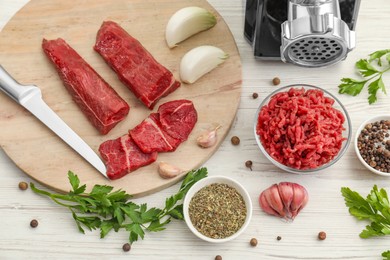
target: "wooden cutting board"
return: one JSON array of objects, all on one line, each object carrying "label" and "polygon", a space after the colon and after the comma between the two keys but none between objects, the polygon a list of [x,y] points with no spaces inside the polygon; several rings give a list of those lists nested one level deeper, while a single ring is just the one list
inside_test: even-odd
[{"label": "wooden cutting board", "polygon": [[[0,145],[20,169],[39,182],[55,190],[66,192],[70,189],[66,173],[70,170],[78,175],[82,183],[86,183],[90,190],[94,184],[104,184],[123,189],[136,196],[140,196],[152,193],[174,184],[183,178],[184,174],[173,179],[163,179],[158,175],[157,168],[158,162],[164,161],[186,170],[199,168],[216,151],[232,125],[239,104],[242,78],[240,57],[233,37],[228,27],[222,18],[206,1],[198,0],[189,1],[175,0],[85,0],[73,1],[51,0],[32,0],[12,18],[0,34],[0,64],[21,84],[35,84],[41,88],[45,102],[78,134],[97,152],[99,146],[103,141],[119,137],[138,124],[152,112],[139,102],[127,88],[118,80],[116,75],[92,49],[98,29],[103,21],[110,20],[117,22],[134,37],[138,39],[155,58],[173,72],[179,80],[179,64],[182,56],[191,49],[200,45],[213,45],[221,48],[231,56],[227,61],[192,85],[183,84],[180,88],[167,97],[160,100],[153,111],[162,103],[172,100],[184,98],[192,100],[198,112],[198,121],[188,140],[172,153],[160,153],[155,163],[137,170],[118,180],[113,181],[107,180],[74,151],[27,111],[0,91]],[[89,122],[72,100],[54,69],[45,56],[41,48],[42,38],[54,39],[60,37],[64,39],[132,106],[128,117],[106,135],[101,135]],[[184,6],[200,6],[212,11],[217,15],[217,25],[209,30],[198,34],[187,40],[174,49],[169,49],[165,42],[165,27],[171,15]],[[197,146],[196,139],[203,131],[218,125],[222,126],[218,131],[218,144],[212,148],[204,149]]]}]

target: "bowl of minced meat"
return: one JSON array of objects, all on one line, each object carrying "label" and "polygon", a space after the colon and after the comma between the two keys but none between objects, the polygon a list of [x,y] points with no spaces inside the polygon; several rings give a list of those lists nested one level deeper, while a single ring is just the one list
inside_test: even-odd
[{"label": "bowl of minced meat", "polygon": [[257,110],[254,127],[256,141],[262,152],[274,165],[286,171],[294,173],[305,173],[319,171],[324,169],[332,165],[340,159],[347,149],[351,140],[351,123],[347,111],[337,98],[327,91],[321,88],[315,86],[304,84],[286,86],[278,89],[265,98]]}]

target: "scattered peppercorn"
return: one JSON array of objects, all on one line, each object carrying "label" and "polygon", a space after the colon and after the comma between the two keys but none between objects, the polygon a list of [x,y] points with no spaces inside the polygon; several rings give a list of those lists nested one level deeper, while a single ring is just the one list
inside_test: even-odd
[{"label": "scattered peppercorn", "polygon": [[281,236],[277,236],[277,240],[279,241],[283,238]]},{"label": "scattered peppercorn", "polygon": [[231,143],[234,145],[239,145],[240,143],[240,141],[239,137],[235,136],[234,135],[231,139]]},{"label": "scattered peppercorn", "polygon": [[245,162],[245,166],[251,170],[252,172],[252,168],[253,162],[250,160],[249,160]]},{"label": "scattered peppercorn", "polygon": [[322,232],[319,232],[318,237],[319,240],[325,240],[326,238],[326,233],[324,231],[320,231]]},{"label": "scattered peppercorn", "polygon": [[215,257],[215,260],[222,260],[222,256],[218,255]]},{"label": "scattered peppercorn", "polygon": [[26,190],[28,188],[28,184],[25,182],[20,182],[18,186],[19,186],[19,189],[24,190]]},{"label": "scattered peppercorn", "polygon": [[253,99],[257,99],[258,97],[258,93],[254,92],[252,95]]},{"label": "scattered peppercorn", "polygon": [[277,77],[275,77],[275,79],[274,77],[272,81],[273,85],[275,85],[275,86],[280,84],[280,79]]},{"label": "scattered peppercorn", "polygon": [[123,251],[126,252],[130,251],[131,247],[132,246],[128,243],[125,243],[122,247]]},{"label": "scattered peppercorn", "polygon": [[36,228],[38,225],[38,221],[36,219],[32,219],[34,220],[31,220],[30,225],[32,228]]},{"label": "scattered peppercorn", "polygon": [[257,246],[258,242],[256,238],[252,238],[250,241],[250,245],[253,247]]},{"label": "scattered peppercorn", "polygon": [[390,173],[390,139],[388,139],[389,135],[390,125],[390,120],[381,120],[376,122],[370,123],[365,126],[359,135],[357,142],[357,146],[362,157],[365,162],[373,168],[379,171],[383,172]]}]

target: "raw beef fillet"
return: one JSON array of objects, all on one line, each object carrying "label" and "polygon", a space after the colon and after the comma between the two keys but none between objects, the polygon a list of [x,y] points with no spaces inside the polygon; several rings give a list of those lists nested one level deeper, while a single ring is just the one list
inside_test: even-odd
[{"label": "raw beef fillet", "polygon": [[158,108],[158,112],[160,116],[160,121],[162,128],[168,135],[181,141],[182,142],[186,140],[194,127],[197,120],[197,113],[194,106],[192,102],[188,100],[175,100],[163,104]]},{"label": "raw beef fillet", "polygon": [[181,141],[170,136],[162,129],[161,124],[159,120],[159,113],[152,113],[151,115],[133,129],[128,132],[143,152],[147,153],[154,152],[168,152],[176,150],[179,145]]},{"label": "raw beef fillet", "polygon": [[153,163],[157,158],[157,152],[151,153],[143,153],[128,134],[125,135],[114,140],[110,140],[106,141],[100,145],[99,150],[102,157],[106,164],[107,170],[107,176],[111,179],[118,179],[135,170],[143,166]]},{"label": "raw beef fillet", "polygon": [[117,74],[120,80],[134,93],[136,97],[150,109],[152,109],[158,100],[174,91],[180,86],[180,82],[176,80],[171,72],[155,60],[151,54],[142,46],[140,42],[131,36],[122,28],[117,23],[110,21],[105,21],[98,32],[94,48],[103,58],[106,62]]},{"label": "raw beef fillet", "polygon": [[124,119],[129,112],[130,108],[128,105],[102,77],[72,48],[62,39],[60,38],[55,40],[43,40],[42,47],[46,55],[55,66],[59,75],[68,91],[74,100],[89,120],[98,130],[102,134],[106,134],[117,124]]},{"label": "raw beef fillet", "polygon": [[129,132],[134,141],[140,148],[144,152],[170,152],[175,150],[180,144],[186,140],[197,122],[197,113],[192,102],[188,100],[176,100],[174,101],[166,102],[159,107],[157,113],[153,113],[146,119],[130,131]]}]

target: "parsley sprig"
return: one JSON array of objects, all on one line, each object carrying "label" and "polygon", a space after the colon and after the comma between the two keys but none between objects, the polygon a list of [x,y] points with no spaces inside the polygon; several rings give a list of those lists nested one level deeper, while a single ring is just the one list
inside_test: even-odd
[{"label": "parsley sprig", "polygon": [[343,94],[344,93],[354,96],[358,95],[367,84],[368,86],[368,94],[369,92],[368,100],[369,104],[374,104],[377,100],[377,93],[380,89],[386,95],[386,88],[384,84],[382,76],[386,71],[390,70],[390,49],[386,49],[384,50],[380,50],[370,54],[368,59],[361,59],[357,61],[355,65],[363,79],[361,80],[354,79],[348,78],[342,78],[341,81],[342,82],[339,86],[339,93]]},{"label": "parsley sprig", "polygon": [[73,217],[80,232],[85,233],[84,229],[93,230],[100,229],[100,237],[104,238],[109,232],[113,230],[117,232],[122,229],[129,232],[129,242],[131,243],[138,240],[138,238],[144,239],[145,231],[157,232],[165,229],[165,225],[169,223],[172,218],[182,220],[183,218],[183,204],[180,203],[190,188],[198,181],[207,176],[207,168],[201,168],[188,172],[180,187],[179,191],[174,195],[165,200],[165,207],[161,209],[154,207],[148,209],[147,204],[142,204],[138,205],[128,199],[133,197],[122,190],[113,191],[113,187],[105,185],[94,185],[90,193],[85,193],[86,185],[80,185],[80,181],[77,175],[70,171],[68,173],[68,178],[72,188],[67,194],[51,193],[37,188],[31,182],[31,189],[36,193],[51,198],[55,203],[68,208],[71,212]]},{"label": "parsley sprig", "polygon": [[[365,200],[358,192],[354,191],[347,187],[342,187],[341,190],[342,195],[344,198],[346,206],[349,208],[349,213],[355,217],[360,220],[367,220],[371,221],[370,225],[367,225],[365,229],[358,235],[362,238],[368,238],[372,237],[390,235],[390,208],[389,199],[386,190],[382,189],[378,189],[377,185],[374,186],[370,193],[367,196]],[[390,251],[382,252],[383,259],[390,259]]]},{"label": "parsley sprig", "polygon": [[382,253],[382,255],[383,259],[390,260],[390,250],[387,251]]}]

